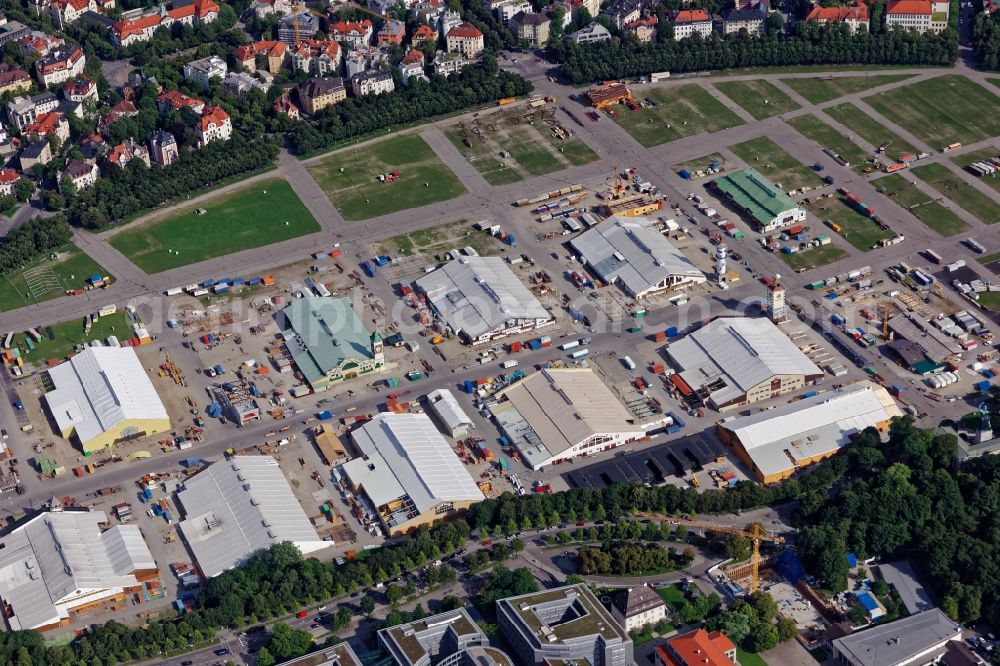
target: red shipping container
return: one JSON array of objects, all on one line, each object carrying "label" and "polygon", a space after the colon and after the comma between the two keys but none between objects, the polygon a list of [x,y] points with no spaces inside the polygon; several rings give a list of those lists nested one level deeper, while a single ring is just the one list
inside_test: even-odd
[{"label": "red shipping container", "polygon": [[519,341],[515,341],[509,345],[509,353],[517,353],[521,351],[522,347],[522,343]]},{"label": "red shipping container", "polygon": [[666,337],[666,335],[664,331],[659,331],[654,334],[653,338],[655,342],[661,342],[665,341]]},{"label": "red shipping container", "polygon": [[653,364],[650,369],[652,373],[659,374],[665,372],[665,366],[662,364]]}]

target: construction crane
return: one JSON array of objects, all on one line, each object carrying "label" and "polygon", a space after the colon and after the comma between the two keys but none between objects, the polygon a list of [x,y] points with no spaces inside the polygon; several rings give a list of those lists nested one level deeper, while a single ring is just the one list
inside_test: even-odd
[{"label": "construction crane", "polygon": [[754,523],[747,529],[743,529],[719,525],[712,523],[694,520],[684,520],[658,514],[642,514],[652,518],[661,518],[674,525],[682,525],[686,527],[746,537],[751,540],[752,545],[751,566],[751,578],[750,593],[756,592],[759,588],[760,543],[764,541],[775,543],[784,543],[785,539],[781,536],[771,535],[758,523]]}]

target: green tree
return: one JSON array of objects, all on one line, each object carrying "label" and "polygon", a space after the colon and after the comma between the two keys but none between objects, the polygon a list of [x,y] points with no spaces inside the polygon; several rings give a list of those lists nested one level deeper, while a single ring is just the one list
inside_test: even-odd
[{"label": "green tree", "polygon": [[781,616],[778,619],[777,627],[779,642],[785,642],[794,639],[798,633],[798,629],[796,623],[791,617]]},{"label": "green tree", "polygon": [[365,595],[360,602],[360,609],[365,616],[370,616],[374,610],[376,605],[374,600],[370,595]]},{"label": "green tree", "polygon": [[775,647],[779,641],[779,635],[777,627],[773,624],[769,622],[758,622],[750,631],[746,638],[745,642],[749,651],[754,652],[761,652],[769,650]]},{"label": "green tree", "polygon": [[310,650],[313,645],[313,638],[307,631],[295,629],[282,622],[276,622],[272,627],[272,632],[267,646],[271,654],[279,661],[285,661],[304,654]]},{"label": "green tree", "polygon": [[278,662],[266,646],[262,646],[258,652],[255,659],[256,666],[273,666]]},{"label": "green tree", "polygon": [[777,604],[769,594],[762,590],[758,590],[750,594],[749,603],[756,613],[759,621],[769,623],[777,617],[778,609]]}]

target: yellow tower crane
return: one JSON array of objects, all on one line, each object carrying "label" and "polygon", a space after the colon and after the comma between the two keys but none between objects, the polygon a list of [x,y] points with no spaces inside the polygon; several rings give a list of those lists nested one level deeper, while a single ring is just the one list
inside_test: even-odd
[{"label": "yellow tower crane", "polygon": [[781,536],[769,534],[765,528],[758,523],[754,523],[747,529],[723,526],[708,522],[695,520],[683,520],[672,517],[653,514],[643,514],[650,517],[663,519],[672,524],[709,531],[742,536],[750,539],[752,544],[751,567],[751,578],[750,593],[757,591],[759,587],[760,542],[784,543],[785,539]]}]

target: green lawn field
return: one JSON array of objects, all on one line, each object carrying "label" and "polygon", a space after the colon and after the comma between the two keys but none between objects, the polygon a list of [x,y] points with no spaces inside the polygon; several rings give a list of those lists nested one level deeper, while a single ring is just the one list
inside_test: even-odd
[{"label": "green lawn field", "polygon": [[851,103],[845,103],[823,110],[826,114],[856,133],[875,148],[879,147],[883,142],[888,140],[892,142],[887,150],[887,154],[895,156],[901,153],[915,153],[919,152],[916,148],[891,131],[885,128],[882,123],[862,112],[860,108]]},{"label": "green lawn field", "polygon": [[718,82],[713,84],[716,89],[748,112],[758,121],[801,108],[798,104],[785,93],[768,81],[762,80],[739,81]]},{"label": "green lawn field", "polygon": [[984,308],[990,311],[996,312],[1000,312],[1000,292],[982,292],[978,294],[979,296],[978,303]]},{"label": "green lawn field", "polygon": [[399,235],[373,245],[376,254],[386,254],[392,256],[408,256],[418,252],[431,257],[459,247],[471,246],[481,256],[493,256],[501,253],[506,246],[486,232],[473,229],[468,220],[464,219]]},{"label": "green lawn field", "polygon": [[866,165],[869,155],[860,147],[845,137],[831,126],[812,114],[805,114],[786,121],[801,134],[814,142],[822,148],[827,148],[837,153],[855,169],[860,172]]},{"label": "green lawn field", "polygon": [[730,150],[749,165],[786,191],[797,189],[807,185],[818,186],[822,184],[820,176],[799,162],[766,136],[732,146]]},{"label": "green lawn field", "polygon": [[[71,245],[59,250],[57,259],[53,260],[47,256],[21,270],[0,278],[0,312],[14,309],[46,301],[64,295],[67,289],[84,289],[90,276],[97,274],[109,277],[95,261],[75,246]],[[29,287],[29,281],[34,288]]]},{"label": "green lawn field", "polygon": [[929,227],[941,235],[947,237],[960,233],[968,228],[967,224],[953,212],[934,201],[899,174],[891,174],[873,181],[874,186],[891,198],[901,207],[908,210]]},{"label": "green lawn field", "polygon": [[969,143],[1000,134],[1000,115],[986,110],[1000,108],[1000,96],[960,75],[944,75],[866,97],[864,101],[885,117],[904,127],[935,151],[954,142]]},{"label": "green lawn field", "polygon": [[[991,146],[954,157],[952,160],[958,166],[964,168],[974,163],[1000,155],[1000,149]],[[994,174],[995,175],[982,177],[972,176],[980,179],[981,182],[1000,192],[1000,175]]]},{"label": "green lawn field", "polygon": [[[641,144],[646,148],[700,133],[713,133],[743,124],[739,117],[697,84],[685,84],[667,89],[661,88],[644,90],[640,101],[649,98],[656,106],[642,108],[638,111],[632,111],[623,105],[616,105],[612,108],[616,114],[614,120],[625,129]],[[600,122],[607,121],[605,116]]]},{"label": "green lawn field", "polygon": [[[332,154],[307,169],[343,216],[349,220],[361,220],[451,199],[466,193],[465,188],[457,178],[437,157],[420,135],[408,134]],[[397,169],[400,175],[397,181],[389,184],[378,181],[378,176]]]},{"label": "green lawn field", "polygon": [[14,336],[14,344],[21,348],[25,361],[33,363],[46,361],[53,358],[63,358],[75,351],[77,345],[82,345],[94,340],[104,341],[113,334],[124,344],[134,334],[123,310],[119,310],[115,314],[103,317],[94,323],[89,334],[84,334],[84,322],[82,318],[56,324],[52,328],[55,340],[49,340],[43,328],[41,342],[35,342],[35,349],[30,351],[24,340],[24,334],[20,333]]},{"label": "green lawn field", "polygon": [[913,77],[908,74],[886,74],[886,75],[822,78],[793,78],[781,79],[784,83],[814,104],[821,104],[845,96]]},{"label": "green lawn field", "polygon": [[[809,269],[829,264],[847,255],[846,251],[832,243],[799,251],[791,254],[779,253],[780,258],[792,269],[802,268]],[[827,235],[835,236],[831,230]]]},{"label": "green lawn field", "polygon": [[940,164],[929,164],[910,169],[912,173],[969,213],[985,224],[993,224],[1000,221],[1000,204],[965,182],[946,167]]},{"label": "green lawn field", "polygon": [[737,661],[740,666],[768,666],[766,661],[757,654],[748,652],[738,647],[737,650]]},{"label": "green lawn field", "polygon": [[[836,197],[816,200],[809,204],[806,208],[821,220],[833,222],[840,226],[840,232],[836,232],[829,228],[826,233],[832,236],[838,234],[858,249],[862,251],[869,251],[880,240],[892,237],[894,233],[883,230],[868,218],[857,212],[847,204],[846,199]],[[814,235],[821,232],[815,231]]]},{"label": "green lawn field", "polygon": [[[109,242],[146,273],[155,273],[320,231],[320,226],[284,179],[270,179],[223,194],[196,205],[184,206],[170,216],[124,230],[112,236]],[[197,214],[197,210],[205,210],[204,214]]]}]

